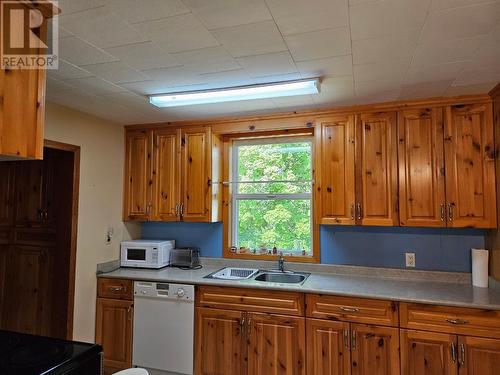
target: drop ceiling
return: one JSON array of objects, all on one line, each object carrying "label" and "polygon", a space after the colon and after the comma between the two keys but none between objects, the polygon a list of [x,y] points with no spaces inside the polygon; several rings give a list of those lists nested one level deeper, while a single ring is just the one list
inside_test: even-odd
[{"label": "drop ceiling", "polygon": [[[48,71],[47,94],[48,100],[124,124],[184,120],[293,111],[416,98],[481,93],[485,93],[500,82],[500,1],[470,0],[58,0],[63,13],[59,17],[59,70]],[[298,79],[321,76],[321,94],[285,98],[159,109],[148,104],[146,95],[151,94],[205,89]]]}]

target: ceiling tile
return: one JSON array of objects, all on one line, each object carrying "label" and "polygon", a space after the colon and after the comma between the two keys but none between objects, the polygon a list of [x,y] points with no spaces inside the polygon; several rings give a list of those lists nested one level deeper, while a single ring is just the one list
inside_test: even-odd
[{"label": "ceiling tile", "polygon": [[491,65],[496,63],[500,63],[500,39],[496,40],[492,34],[487,39],[483,40],[477,50],[473,55],[472,60],[475,64],[480,65]]},{"label": "ceiling tile", "polygon": [[278,29],[273,21],[261,22],[214,30],[212,33],[228,52],[235,57],[239,57],[285,51],[287,48]]},{"label": "ceiling tile", "polygon": [[[62,39],[74,36],[74,34],[65,29],[59,25],[60,26],[54,26],[59,28],[57,30],[58,34],[58,38],[61,39]],[[58,23],[57,23],[54,25],[58,25]]]},{"label": "ceiling tile", "polygon": [[130,92],[120,92],[106,95],[103,96],[109,99],[109,100],[118,104],[124,105],[128,108],[132,109],[135,111],[140,111],[145,114],[158,108],[150,104],[147,97]]},{"label": "ceiling tile", "polygon": [[438,35],[440,40],[459,38],[464,38],[487,34],[491,32],[500,19],[500,2],[491,3],[457,8],[448,9],[443,11],[430,13],[422,32],[421,40],[425,41],[434,40]]},{"label": "ceiling tile", "polygon": [[116,84],[148,80],[151,78],[144,74],[128,66],[122,62],[113,62],[109,63],[97,64],[90,65],[86,65],[85,69],[91,72],[97,76],[108,81]]},{"label": "ceiling tile", "polygon": [[485,83],[496,83],[500,82],[500,64],[497,63],[493,65],[481,67],[464,69],[458,76],[456,80],[454,81],[453,86],[471,85]]},{"label": "ceiling tile", "polygon": [[472,37],[456,39],[451,39],[447,40],[435,38],[421,43],[416,49],[412,61],[412,66],[414,67],[437,64],[456,62],[468,60],[474,57],[479,47],[481,42],[485,40],[486,36],[475,36],[477,37]]},{"label": "ceiling tile", "polygon": [[369,81],[380,82],[384,82],[388,84],[401,84],[409,67],[408,61],[404,60],[391,60],[387,61],[369,64],[354,65],[354,76],[355,82],[365,82]]},{"label": "ceiling tile", "polygon": [[333,106],[338,105],[352,99],[354,95],[353,76],[351,75],[345,75],[347,76],[331,77],[325,77],[321,83],[320,93],[311,96],[314,102],[317,106],[325,107],[326,105]]},{"label": "ceiling tile", "polygon": [[70,90],[74,90],[75,86],[63,81],[57,79],[51,78],[49,75],[47,78],[46,88],[47,86],[47,91],[49,91],[52,93]]},{"label": "ceiling tile", "polygon": [[189,85],[197,84],[206,83],[206,80],[203,80],[199,75],[183,66],[178,67],[166,68],[143,70],[142,72],[151,78],[151,80],[160,82],[163,86],[168,87],[182,86]]},{"label": "ceiling tile", "polygon": [[171,17],[155,21],[140,23],[134,25],[139,30],[162,48],[171,53],[192,50],[220,45],[212,35],[200,22],[193,14],[185,14]]},{"label": "ceiling tile", "polygon": [[111,0],[107,0],[107,4],[110,9],[128,23],[135,23],[161,19],[164,18],[182,14],[190,13],[190,10],[185,6],[181,0]]},{"label": "ceiling tile", "polygon": [[202,79],[210,85],[210,88],[216,88],[233,87],[246,85],[256,83],[255,81],[251,79],[247,72],[243,69],[238,69],[229,71],[219,72],[203,74],[197,76]]},{"label": "ceiling tile", "polygon": [[403,85],[399,99],[403,100],[410,99],[437,97],[444,96],[447,90],[452,84],[453,80],[444,80],[442,81],[421,83],[409,85]]},{"label": "ceiling tile", "polygon": [[352,64],[352,55],[346,55],[344,56],[340,56],[320,59],[301,61],[296,63],[297,68],[304,78],[332,76],[339,76],[352,75],[353,71]]},{"label": "ceiling tile", "polygon": [[352,42],[352,51],[354,64],[366,64],[392,60],[410,60],[415,50],[421,29],[415,29],[403,33],[399,33],[395,35],[387,35],[374,38],[358,40]]},{"label": "ceiling tile", "polygon": [[285,97],[279,98],[275,98],[271,99],[275,106],[278,107],[284,111],[294,110],[298,110],[302,108],[310,107],[314,105],[314,102],[311,95],[299,95],[297,96]]},{"label": "ceiling tile", "polygon": [[67,79],[80,78],[92,76],[93,74],[79,67],[68,62],[63,59],[59,59],[58,69],[53,69],[47,70],[47,75],[56,79],[62,80]]},{"label": "ceiling tile", "polygon": [[301,61],[346,55],[351,53],[351,45],[348,28],[337,28],[287,36],[284,38],[295,61]]},{"label": "ceiling tile", "polygon": [[75,65],[83,65],[101,63],[117,61],[118,59],[98,48],[76,37],[68,37],[70,38],[65,38],[59,41],[59,49],[60,57]]},{"label": "ceiling tile", "polygon": [[279,28],[283,35],[288,35],[333,28],[346,27],[349,25],[348,9],[348,4],[347,0],[268,0],[266,1]]},{"label": "ceiling tile", "polygon": [[374,103],[378,103],[388,101],[393,101],[398,99],[400,95],[401,91],[401,86],[394,84],[386,84],[385,82],[375,81],[371,81],[369,82],[355,82],[355,93],[357,100],[358,104]]},{"label": "ceiling tile", "polygon": [[162,49],[152,42],[145,42],[125,46],[113,47],[105,50],[110,54],[121,60],[124,63],[136,69],[141,70],[159,68],[167,68],[181,65],[172,55]]},{"label": "ceiling tile", "polygon": [[184,2],[200,19],[209,30],[259,22],[273,19],[267,8],[264,0],[184,0]]},{"label": "ceiling tile", "polygon": [[80,90],[96,95],[102,95],[124,91],[125,89],[110,82],[104,80],[97,77],[87,77],[83,78],[72,79],[64,82],[68,84],[74,86]]},{"label": "ceiling tile", "polygon": [[85,10],[104,6],[107,0],[84,0],[86,1],[78,0],[59,0],[58,5],[61,10],[61,14],[70,14],[76,12],[80,12]]},{"label": "ceiling tile", "polygon": [[251,77],[260,77],[284,74],[293,73],[297,72],[295,64],[288,51],[254,56],[249,56],[236,59],[238,63],[242,66]]},{"label": "ceiling tile", "polygon": [[466,6],[475,5],[483,3],[499,2],[499,0],[432,0],[430,11],[434,11],[443,10],[445,9],[462,7]]},{"label": "ceiling tile", "polygon": [[140,42],[148,40],[131,26],[122,20],[122,18],[113,13],[106,7],[100,7],[87,10],[82,12],[66,15],[62,14],[59,18],[60,25],[70,32],[96,46],[102,48],[106,48]]},{"label": "ceiling tile", "polygon": [[426,82],[440,81],[450,79],[454,79],[464,67],[464,62],[457,62],[453,63],[450,63],[434,65],[430,65],[421,67],[413,67],[411,66],[406,75],[405,84],[414,84]]},{"label": "ceiling tile", "polygon": [[461,86],[450,86],[447,90],[445,94],[447,96],[469,95],[482,94],[487,93],[497,85],[494,83],[484,83],[480,84]]},{"label": "ceiling tile", "polygon": [[359,40],[389,35],[394,35],[421,28],[426,20],[427,12],[431,0],[388,0],[386,1],[380,1],[364,3],[350,7],[350,20],[352,40]]},{"label": "ceiling tile", "polygon": [[231,55],[222,47],[211,47],[172,54],[175,59],[187,69],[198,74],[240,69],[241,67]]}]

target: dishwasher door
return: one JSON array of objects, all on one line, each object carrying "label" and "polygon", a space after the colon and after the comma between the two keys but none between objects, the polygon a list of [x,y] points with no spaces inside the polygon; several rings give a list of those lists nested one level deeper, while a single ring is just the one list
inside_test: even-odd
[{"label": "dishwasher door", "polygon": [[194,286],[190,285],[136,281],[134,285],[134,315],[133,338],[133,352],[132,361],[134,366],[151,369],[150,374],[193,374],[194,326]]}]

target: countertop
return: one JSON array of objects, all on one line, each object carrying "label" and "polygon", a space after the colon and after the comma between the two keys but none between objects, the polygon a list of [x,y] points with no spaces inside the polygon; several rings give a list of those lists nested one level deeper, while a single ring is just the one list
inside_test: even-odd
[{"label": "countertop", "polygon": [[[421,272],[416,274],[409,271],[400,271],[395,278],[390,272],[391,278],[376,269],[371,272],[374,276],[368,276],[365,268],[360,268],[358,273],[356,267],[347,267],[347,271],[341,267],[334,268],[335,272],[321,272],[331,268],[319,266],[315,267],[319,272],[313,272],[304,283],[298,285],[290,284],[261,282],[253,280],[221,280],[203,278],[209,274],[231,264],[213,263],[215,264],[205,264],[203,268],[198,270],[184,270],[169,267],[158,270],[122,268],[110,272],[98,274],[98,277],[116,278],[149,281],[156,281],[185,284],[206,285],[290,291],[305,293],[317,293],[344,296],[360,297],[409,302],[496,310],[500,310],[500,289],[492,288],[477,288],[462,280],[447,276],[445,283],[437,272]],[[311,272],[305,265],[302,269],[295,265],[293,269]],[[246,263],[240,266],[248,266]]]}]

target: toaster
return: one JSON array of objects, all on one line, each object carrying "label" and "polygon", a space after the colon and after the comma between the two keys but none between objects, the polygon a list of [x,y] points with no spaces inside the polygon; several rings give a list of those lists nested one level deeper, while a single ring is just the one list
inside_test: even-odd
[{"label": "toaster", "polygon": [[170,267],[177,267],[191,269],[198,268],[201,266],[199,256],[199,249],[191,247],[192,248],[178,248],[170,250]]}]

